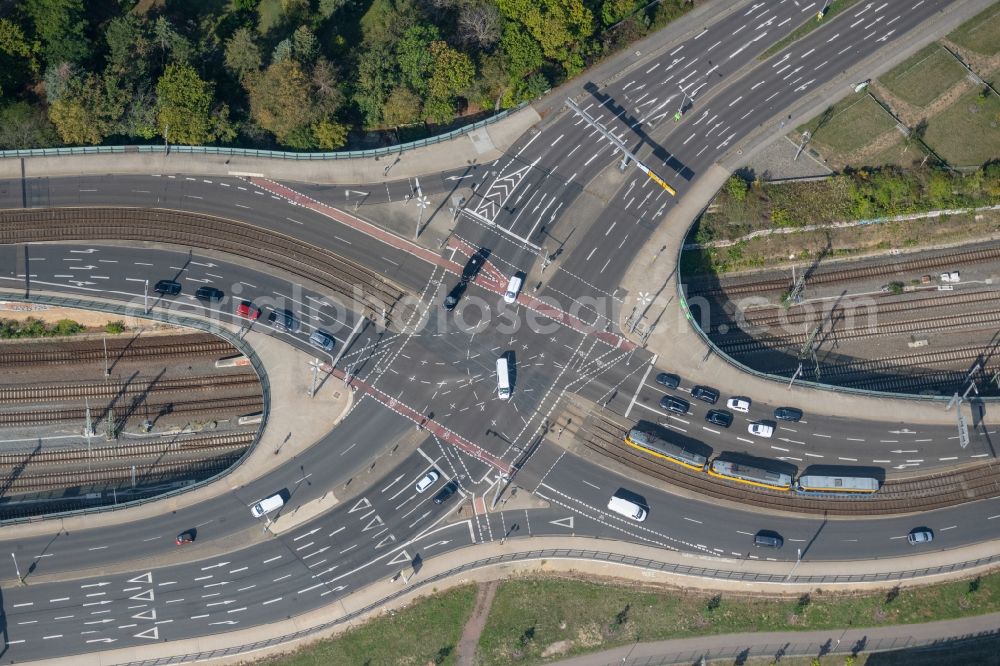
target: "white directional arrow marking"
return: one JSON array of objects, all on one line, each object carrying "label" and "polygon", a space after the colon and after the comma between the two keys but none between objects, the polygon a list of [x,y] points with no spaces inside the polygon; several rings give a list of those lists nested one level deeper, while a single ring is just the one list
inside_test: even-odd
[{"label": "white directional arrow marking", "polygon": [[227,561],[223,561],[212,565],[206,566],[201,568],[202,571],[208,570],[210,569],[223,567],[228,565],[232,562]]},{"label": "white directional arrow marking", "polygon": [[193,261],[188,262],[193,265],[202,266],[202,267],[211,268],[217,267],[217,265],[213,263],[201,263]]},{"label": "white directional arrow marking", "polygon": [[111,643],[116,641],[118,639],[110,638],[101,638],[97,639],[90,639],[86,640],[86,643]]},{"label": "white directional arrow marking", "polygon": [[427,550],[434,547],[439,546],[445,545],[451,542],[449,541],[451,540],[442,540],[429,545],[424,548],[424,550]]}]

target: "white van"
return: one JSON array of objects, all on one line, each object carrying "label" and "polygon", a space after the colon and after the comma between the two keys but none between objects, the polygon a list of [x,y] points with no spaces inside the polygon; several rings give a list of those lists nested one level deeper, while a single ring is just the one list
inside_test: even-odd
[{"label": "white van", "polygon": [[284,500],[279,492],[278,493],[259,501],[259,502],[251,506],[251,512],[254,517],[259,518],[283,506]]},{"label": "white van", "polygon": [[511,304],[515,302],[523,283],[523,278],[516,274],[510,278],[506,291],[503,298],[504,302]]},{"label": "white van", "polygon": [[497,359],[496,366],[498,389],[498,397],[503,400],[508,400],[511,394],[509,370],[507,358],[504,355]]},{"label": "white van", "polygon": [[608,504],[608,509],[637,522],[642,522],[645,520],[647,513],[645,509],[634,502],[625,499],[617,496],[612,496]]}]

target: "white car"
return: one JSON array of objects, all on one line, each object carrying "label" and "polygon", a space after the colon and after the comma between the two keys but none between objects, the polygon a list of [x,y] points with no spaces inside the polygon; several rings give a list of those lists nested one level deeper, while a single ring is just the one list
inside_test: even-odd
[{"label": "white car", "polygon": [[439,473],[435,470],[431,470],[416,483],[415,489],[419,494],[425,491],[430,487],[439,479]]},{"label": "white car", "polygon": [[752,401],[746,397],[737,396],[730,398],[727,402],[728,408],[734,411],[742,413],[748,413]]},{"label": "white car", "polygon": [[765,438],[769,438],[772,437],[774,429],[771,425],[763,423],[751,423],[748,427],[748,433]]},{"label": "white car", "polygon": [[505,294],[503,298],[504,302],[511,304],[515,302],[524,280],[519,275],[515,275],[510,278]]}]

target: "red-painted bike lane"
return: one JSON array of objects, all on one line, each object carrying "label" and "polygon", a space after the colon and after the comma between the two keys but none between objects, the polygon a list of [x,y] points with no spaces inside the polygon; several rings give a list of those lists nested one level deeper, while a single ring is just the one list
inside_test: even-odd
[{"label": "red-painted bike lane", "polygon": [[[457,275],[461,275],[463,266],[422,247],[341,210],[300,193],[284,185],[266,178],[248,177],[249,182],[261,189],[283,198],[294,204],[318,213],[354,229],[390,246],[417,257]],[[613,347],[629,351],[639,347],[635,343],[612,332],[594,328],[576,317],[549,303],[523,293],[517,299],[521,304],[555,321],[586,335],[591,335]],[[486,261],[484,280],[475,283],[488,291],[503,295],[506,285],[506,277],[494,266]],[[448,246],[470,254],[476,250],[460,239],[449,239]]]},{"label": "red-painted bike lane", "polygon": [[[512,466],[496,456],[486,451],[479,446],[418,411],[359,379],[353,376],[349,382],[354,389],[366,394],[393,411],[414,423],[419,427],[433,434],[439,439],[452,445],[474,458],[509,476],[512,471]],[[342,380],[346,379],[346,372],[333,368],[327,364],[321,364],[320,369]]]}]

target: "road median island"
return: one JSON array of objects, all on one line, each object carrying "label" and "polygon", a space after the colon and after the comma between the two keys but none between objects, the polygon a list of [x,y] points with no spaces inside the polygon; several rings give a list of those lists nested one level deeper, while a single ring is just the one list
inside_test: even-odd
[{"label": "road median island", "polygon": [[[340,633],[372,617],[400,609],[422,595],[473,583],[527,575],[571,574],[577,578],[623,579],[647,585],[671,585],[685,589],[712,590],[712,596],[742,596],[753,593],[789,595],[818,594],[815,590],[882,590],[885,597],[896,587],[895,598],[908,588],[928,582],[961,579],[983,574],[1000,562],[1000,544],[990,542],[964,548],[875,561],[801,562],[791,571],[795,563],[729,559],[671,551],[637,544],[584,537],[534,537],[527,541],[520,539],[470,546],[426,560],[420,572],[405,586],[390,575],[324,607],[278,622],[221,634],[73,657],[73,663],[84,666],[186,655],[186,659],[217,657],[223,649],[232,656],[227,663],[240,663],[287,651],[304,642]],[[43,663],[52,666],[60,662],[55,660]]]}]

